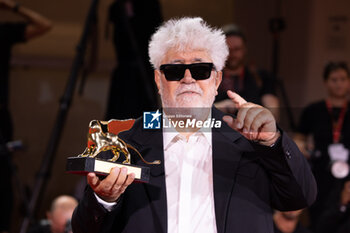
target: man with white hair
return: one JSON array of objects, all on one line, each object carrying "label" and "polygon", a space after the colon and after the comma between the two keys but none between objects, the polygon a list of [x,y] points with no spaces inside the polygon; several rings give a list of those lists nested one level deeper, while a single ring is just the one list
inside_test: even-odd
[{"label": "man with white hair", "polygon": [[[277,128],[275,120],[270,111],[263,107],[246,101],[234,92],[229,91],[228,94],[239,110],[236,117],[227,116],[212,106],[217,90],[222,78],[222,71],[228,52],[223,31],[209,27],[201,18],[185,18],[166,21],[152,37],[149,46],[150,58],[155,70],[155,79],[163,105],[163,122],[172,123],[172,127],[153,130],[143,129],[143,119],[137,119],[132,129],[118,134],[121,138],[138,149],[147,161],[160,160],[161,165],[150,165],[150,183],[133,183],[135,177],[133,173],[128,174],[127,169],[113,168],[108,176],[102,180],[93,173],[88,173],[87,180],[89,185],[83,199],[74,212],[71,224],[75,233],[104,232],[168,232],[172,233],[197,232],[219,233],[228,232],[273,233],[272,209],[289,210],[304,208],[314,201],[316,194],[316,187],[314,179],[306,161],[291,139],[283,132]],[[193,127],[181,127],[180,122],[188,116],[191,121],[216,121],[214,127],[197,124]],[[142,162],[134,159],[132,163],[145,166]]]}]

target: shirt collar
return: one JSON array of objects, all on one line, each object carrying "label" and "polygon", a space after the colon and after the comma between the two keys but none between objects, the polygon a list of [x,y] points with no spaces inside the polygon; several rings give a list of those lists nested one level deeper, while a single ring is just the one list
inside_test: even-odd
[{"label": "shirt collar", "polygon": [[[169,128],[167,128],[165,132],[164,127],[163,129],[163,137],[164,149],[167,149],[170,145],[173,140],[177,137],[182,137],[181,135],[175,128],[171,127]],[[202,127],[196,132],[189,137],[192,138],[190,137],[200,136],[204,136],[209,144],[210,145],[212,145],[212,132],[211,128],[207,129],[205,129]],[[168,119],[164,113],[164,110],[163,112],[163,120],[166,122],[167,126],[169,121]],[[212,113],[210,109],[210,111],[207,119],[211,119]]]}]

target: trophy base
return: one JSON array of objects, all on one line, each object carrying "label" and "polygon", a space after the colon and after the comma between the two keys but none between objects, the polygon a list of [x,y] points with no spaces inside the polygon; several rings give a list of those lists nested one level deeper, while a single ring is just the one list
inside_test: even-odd
[{"label": "trophy base", "polygon": [[138,182],[148,183],[150,175],[150,168],[146,167],[138,166],[107,161],[96,158],[86,157],[69,157],[67,159],[66,170],[68,173],[85,175],[90,172],[93,172],[99,175],[107,176],[112,168],[117,167],[121,168],[125,166],[128,170],[128,174],[133,173],[135,174],[135,181]]}]

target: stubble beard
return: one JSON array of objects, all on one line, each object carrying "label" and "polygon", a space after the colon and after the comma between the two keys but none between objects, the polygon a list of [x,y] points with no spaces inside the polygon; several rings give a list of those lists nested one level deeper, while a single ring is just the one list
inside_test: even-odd
[{"label": "stubble beard", "polygon": [[215,99],[216,91],[215,87],[212,88],[208,94],[208,98],[203,98],[203,92],[198,86],[194,90],[200,94],[194,94],[194,96],[189,96],[185,94],[180,94],[184,88],[179,88],[175,93],[175,98],[173,98],[167,93],[163,90],[162,85],[160,90],[162,105],[164,109],[167,113],[171,115],[178,114],[188,115],[192,118],[200,119],[202,120],[207,117],[210,110]]}]

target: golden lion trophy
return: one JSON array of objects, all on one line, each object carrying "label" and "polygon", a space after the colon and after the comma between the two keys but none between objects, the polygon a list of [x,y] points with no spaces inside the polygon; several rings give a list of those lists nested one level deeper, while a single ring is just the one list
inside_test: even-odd
[{"label": "golden lion trophy", "polygon": [[[134,123],[135,120],[131,119],[132,120],[114,120],[106,121],[92,120],[89,125],[88,141],[87,146],[83,153],[75,157],[69,157],[67,160],[67,167],[66,169],[68,173],[81,174],[86,174],[89,172],[94,172],[100,175],[108,175],[110,171],[113,167],[128,167],[128,173],[135,173],[135,180],[141,182],[149,182],[150,167],[131,165],[131,155],[130,151],[134,151],[145,164],[160,164],[159,160],[151,162],[146,161],[136,148],[122,140],[118,135],[119,133],[130,129]],[[113,153],[109,153],[109,157],[113,157],[107,159],[103,157],[104,153],[109,151]]]}]

